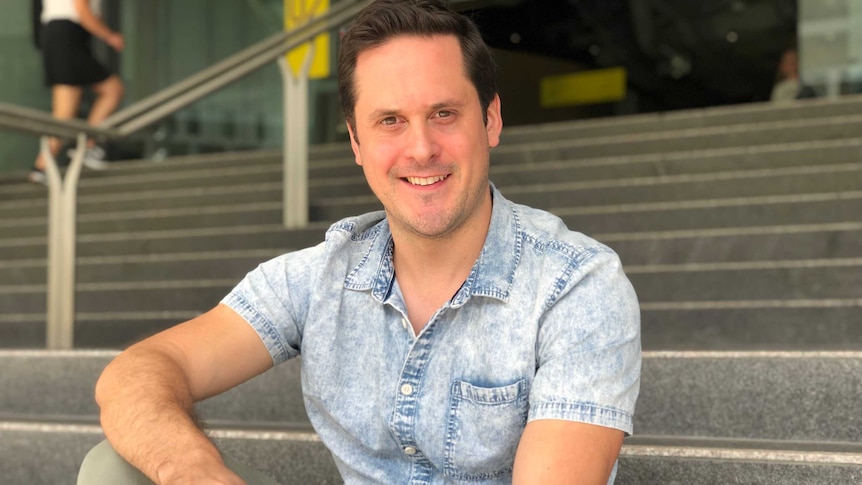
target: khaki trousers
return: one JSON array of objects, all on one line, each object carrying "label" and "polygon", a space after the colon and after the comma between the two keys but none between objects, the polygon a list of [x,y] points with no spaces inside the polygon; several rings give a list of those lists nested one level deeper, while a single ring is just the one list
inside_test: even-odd
[{"label": "khaki trousers", "polygon": [[[138,470],[127,462],[115,452],[109,443],[105,440],[93,448],[84,459],[78,476],[77,485],[155,485],[149,479]],[[228,456],[223,456],[226,465],[250,485],[279,485],[274,480]]]}]

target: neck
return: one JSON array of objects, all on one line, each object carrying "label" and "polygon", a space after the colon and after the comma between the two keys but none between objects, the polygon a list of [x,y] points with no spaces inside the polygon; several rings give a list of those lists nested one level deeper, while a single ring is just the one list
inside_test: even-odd
[{"label": "neck", "polygon": [[491,210],[489,202],[484,210],[477,211],[477,215],[469,220],[454,232],[443,237],[433,238],[424,237],[390,226],[394,243],[393,263],[395,267],[395,273],[404,298],[411,321],[417,334],[433,314],[455,294],[469,275],[483,248],[490,224]]},{"label": "neck", "polygon": [[465,279],[481,252],[489,229],[492,209],[490,197],[476,214],[451,233],[437,237],[427,237],[390,225],[395,249],[393,261],[397,275],[407,277],[418,277],[425,280],[432,279],[460,278],[459,284]]}]

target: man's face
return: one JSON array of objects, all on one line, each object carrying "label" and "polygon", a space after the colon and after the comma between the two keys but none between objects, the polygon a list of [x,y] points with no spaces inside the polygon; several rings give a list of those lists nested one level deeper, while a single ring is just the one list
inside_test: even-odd
[{"label": "man's face", "polygon": [[444,237],[471,223],[490,217],[491,203],[488,181],[489,150],[498,144],[502,126],[499,99],[495,98],[487,110],[488,120],[485,125],[477,92],[464,71],[461,49],[456,37],[448,36],[399,36],[378,47],[362,52],[358,57],[354,77],[356,94],[355,129],[351,141],[357,164],[362,166],[370,187],[383,204],[393,230],[429,238]]}]

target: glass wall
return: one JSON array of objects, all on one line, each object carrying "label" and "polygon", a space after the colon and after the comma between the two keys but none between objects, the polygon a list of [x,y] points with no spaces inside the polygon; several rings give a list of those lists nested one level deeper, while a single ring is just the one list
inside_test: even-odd
[{"label": "glass wall", "polygon": [[[17,2],[4,2],[0,16],[0,102],[9,103],[46,111],[50,110],[50,93],[43,83],[41,60],[33,39],[30,2]],[[31,166],[37,151],[38,139],[34,136],[28,136],[13,132],[0,130],[0,172],[14,170],[25,170]]]},{"label": "glass wall", "polygon": [[[129,40],[128,48],[122,57],[121,71],[128,85],[127,103],[136,101],[175,83],[283,29],[283,0],[185,0],[181,2],[168,0],[126,0],[122,3],[121,18],[122,29]],[[283,135],[283,99],[282,78],[276,63],[267,66],[181,111],[149,130],[138,144],[129,144],[120,158],[134,157],[136,151],[146,158],[159,158],[168,155],[281,147]],[[315,143],[333,141],[338,135],[333,124],[335,80],[312,81],[310,88],[310,107],[311,141]]]},{"label": "glass wall", "polygon": [[862,0],[801,0],[799,25],[800,69],[802,80],[813,86],[820,95],[833,97],[844,94],[862,93]]}]

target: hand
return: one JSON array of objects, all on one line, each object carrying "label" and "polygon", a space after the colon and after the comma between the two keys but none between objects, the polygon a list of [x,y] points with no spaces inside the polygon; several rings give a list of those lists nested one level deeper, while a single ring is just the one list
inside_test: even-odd
[{"label": "hand", "polygon": [[116,32],[112,32],[104,41],[117,52],[121,52],[124,48],[124,38],[122,34]]}]

